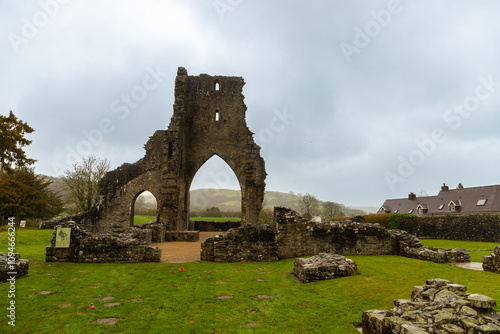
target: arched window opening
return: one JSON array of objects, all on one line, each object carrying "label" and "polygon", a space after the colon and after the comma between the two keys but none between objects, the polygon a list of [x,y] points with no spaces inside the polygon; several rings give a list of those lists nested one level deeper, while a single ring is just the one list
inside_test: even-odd
[{"label": "arched window opening", "polygon": [[157,201],[155,197],[152,193],[148,191],[144,191],[138,196],[136,198],[133,204],[133,213],[134,215],[133,224],[142,224],[146,222],[153,221],[153,222],[157,220]]},{"label": "arched window opening", "polygon": [[235,174],[228,164],[215,154],[198,170],[191,184],[190,191],[190,220],[219,221],[241,221],[241,191],[239,183]]},{"label": "arched window opening", "polygon": [[215,91],[219,91],[220,87],[220,85],[218,81],[216,81],[215,84]]}]

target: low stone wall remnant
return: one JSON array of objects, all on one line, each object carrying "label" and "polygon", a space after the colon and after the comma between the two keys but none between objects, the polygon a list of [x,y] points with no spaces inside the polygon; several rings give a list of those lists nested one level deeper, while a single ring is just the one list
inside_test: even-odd
[{"label": "low stone wall remnant", "polygon": [[164,237],[164,241],[177,241],[194,242],[199,240],[199,231],[166,231]]},{"label": "low stone wall remnant", "polygon": [[466,286],[453,283],[443,279],[429,279],[424,286],[414,286],[410,299],[398,299],[394,300],[395,307],[389,310],[372,310],[364,311],[362,315],[362,333],[368,334],[403,333],[401,334],[457,333],[477,334],[484,333],[500,333],[500,314],[492,310],[496,305],[496,301],[490,297],[479,294],[468,294]]},{"label": "low stone wall remnant", "polygon": [[158,222],[146,222],[146,223],[139,225],[134,225],[134,227],[146,230],[151,230],[152,235],[151,238],[151,242],[160,243],[165,241],[165,237],[166,229],[165,225],[157,223]]},{"label": "low stone wall remnant", "polygon": [[241,221],[225,221],[221,222],[207,221],[190,221],[193,230],[194,230],[202,232],[224,232],[232,228],[238,228],[242,226]]},{"label": "low stone wall remnant", "polygon": [[275,236],[276,232],[274,227],[266,224],[249,224],[236,229],[231,229],[225,233],[219,234],[213,237],[209,237],[202,243],[201,250],[201,260],[216,262],[263,262],[278,261],[278,246],[275,240]]},{"label": "low stone wall remnant", "polygon": [[355,262],[340,255],[328,253],[321,253],[310,258],[297,258],[294,263],[294,276],[302,283],[307,283],[316,281],[325,280],[348,276],[358,275],[359,273]]},{"label": "low stone wall remnant", "polygon": [[[0,282],[6,282],[13,277],[17,279],[22,277],[28,275],[29,269],[29,260],[21,259],[19,253],[0,253]],[[13,272],[17,274],[9,274]]]},{"label": "low stone wall remnant", "polygon": [[484,271],[488,271],[498,273],[500,273],[500,246],[496,246],[490,256],[482,256],[483,268]]},{"label": "low stone wall remnant", "polygon": [[346,220],[334,222],[316,223],[306,220],[296,212],[288,208],[275,207],[274,216],[274,225],[262,224],[244,226],[236,229],[232,229],[215,237],[207,238],[201,247],[201,260],[217,262],[275,261],[295,257],[316,255],[320,253],[332,253],[342,255],[398,255],[441,263],[450,262],[470,262],[470,258],[465,250],[434,251],[425,247],[417,237],[401,230],[388,230],[378,224],[372,224],[357,220]]},{"label": "low stone wall remnant", "polygon": [[[83,229],[77,224],[73,222],[67,222],[57,226],[51,241],[51,246],[46,247],[46,262],[73,262],[96,263],[147,262],[160,262],[161,256],[161,250],[157,247],[151,246],[147,243],[152,239],[152,234],[151,230],[143,230],[136,228],[130,228],[127,233],[111,233],[95,235]],[[70,244],[69,248],[55,248],[57,227],[71,227]]]}]

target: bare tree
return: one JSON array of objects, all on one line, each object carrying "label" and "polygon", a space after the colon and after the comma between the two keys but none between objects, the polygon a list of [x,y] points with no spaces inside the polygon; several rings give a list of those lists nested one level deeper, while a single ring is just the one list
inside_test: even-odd
[{"label": "bare tree", "polygon": [[69,201],[76,206],[77,211],[87,211],[92,208],[94,200],[98,194],[98,183],[110,167],[110,162],[106,159],[101,160],[91,155],[90,157],[84,158],[82,162],[73,164],[73,169],[65,171],[65,175],[63,180],[69,192]]},{"label": "bare tree", "polygon": [[315,196],[311,195],[308,193],[301,197],[300,204],[302,211],[303,217],[307,219],[311,219],[313,216],[318,215],[320,206],[320,202]]},{"label": "bare tree", "polygon": [[342,206],[339,204],[334,202],[329,201],[323,202],[322,207],[323,214],[327,220],[333,217],[342,217],[344,216],[344,212],[342,210]]}]

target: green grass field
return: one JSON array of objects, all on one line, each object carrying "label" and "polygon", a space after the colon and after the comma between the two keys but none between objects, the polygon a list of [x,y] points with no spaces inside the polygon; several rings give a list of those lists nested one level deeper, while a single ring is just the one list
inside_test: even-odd
[{"label": "green grass field", "polygon": [[[216,222],[235,221],[241,221],[241,218],[237,217],[191,217],[190,220],[195,221],[212,221]],[[144,224],[145,222],[152,221],[156,221],[156,216],[135,215],[134,218],[134,224]]]},{"label": "green grass field", "polygon": [[[16,229],[16,251],[21,253],[21,257],[30,260],[30,276],[16,280],[16,327],[8,326],[6,314],[9,301],[7,293],[10,284],[0,284],[0,332],[5,333],[338,333],[357,333],[352,324],[360,324],[362,310],[391,308],[393,299],[410,297],[413,285],[423,285],[426,279],[440,277],[468,286],[469,292],[485,294],[500,301],[500,275],[492,273],[467,270],[450,266],[395,256],[348,256],[357,263],[361,275],[302,285],[291,275],[294,259],[268,263],[221,263],[201,262],[178,264],[148,263],[132,264],[45,263],[45,248],[50,242],[53,230],[24,230]],[[0,251],[7,251],[7,231],[0,230]],[[100,318],[120,318],[115,325],[93,323]],[[105,307],[104,303],[120,302],[117,306]],[[258,299],[257,295],[268,295],[271,299]],[[98,300],[103,297],[114,297],[113,301]],[[97,306],[94,310],[87,309],[91,302]],[[220,296],[232,296],[232,299],[219,299]],[[468,249],[466,242],[460,245]],[[179,271],[182,266],[188,271]],[[49,290],[50,294],[39,294]]]},{"label": "green grass field", "polygon": [[241,218],[239,217],[190,217],[190,220],[195,221],[207,221],[216,222],[235,221],[241,221]]}]

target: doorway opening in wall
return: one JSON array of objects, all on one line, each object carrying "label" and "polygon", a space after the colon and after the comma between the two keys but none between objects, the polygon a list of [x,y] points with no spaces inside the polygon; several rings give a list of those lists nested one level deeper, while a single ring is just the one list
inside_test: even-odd
[{"label": "doorway opening in wall", "polygon": [[137,196],[133,204],[133,211],[134,215],[133,224],[142,224],[146,222],[153,221],[153,222],[157,220],[157,201],[155,197],[152,193],[148,191],[144,191]]},{"label": "doorway opening in wall", "polygon": [[241,221],[241,189],[237,177],[229,165],[222,159],[218,156],[214,155],[198,170],[191,184],[190,191],[190,221],[210,221],[214,222]]}]

